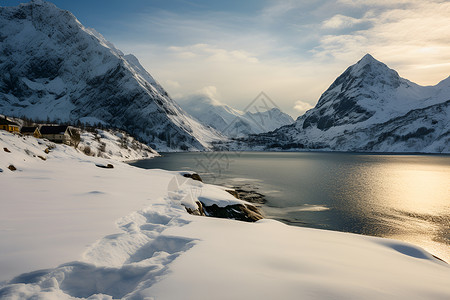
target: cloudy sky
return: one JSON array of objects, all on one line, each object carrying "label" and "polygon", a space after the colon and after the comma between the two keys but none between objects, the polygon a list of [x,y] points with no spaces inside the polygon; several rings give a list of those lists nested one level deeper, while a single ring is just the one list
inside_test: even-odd
[{"label": "cloudy sky", "polygon": [[[205,90],[221,101],[241,110],[263,90],[282,109],[295,117],[316,104],[320,95],[340,73],[367,53],[398,71],[401,76],[422,85],[434,85],[450,75],[450,1],[426,0],[338,0],[259,1],[166,0],[76,0],[53,0],[55,4],[61,8],[70,10],[85,26],[94,28],[124,52],[135,54],[146,68],[169,92],[177,100]],[[1,5],[14,5],[24,1],[2,0]]]}]

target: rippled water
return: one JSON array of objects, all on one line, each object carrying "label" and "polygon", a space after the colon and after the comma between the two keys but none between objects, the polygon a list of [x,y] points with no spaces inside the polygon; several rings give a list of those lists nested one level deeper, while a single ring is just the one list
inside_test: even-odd
[{"label": "rippled water", "polygon": [[137,161],[134,165],[145,168],[158,168],[170,170],[192,170],[198,172],[206,182],[244,188],[250,190],[255,190],[266,195],[267,202],[261,207],[266,216],[294,225],[356,233],[404,240],[420,246],[450,263],[450,156],[420,155],[370,155],[339,153],[298,153],[250,152],[238,153],[216,152],[214,153],[171,153],[157,159]]}]

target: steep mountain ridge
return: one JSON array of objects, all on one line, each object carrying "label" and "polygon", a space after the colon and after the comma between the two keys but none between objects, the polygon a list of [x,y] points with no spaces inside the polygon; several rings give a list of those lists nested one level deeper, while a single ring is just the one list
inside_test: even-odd
[{"label": "steep mountain ridge", "polygon": [[243,137],[251,134],[255,134],[272,131],[284,125],[292,124],[295,121],[287,114],[282,112],[279,108],[275,107],[266,110],[258,111],[241,111],[224,104],[208,95],[198,94],[179,102],[183,109],[202,123],[211,127],[229,137]]},{"label": "steep mountain ridge", "polygon": [[183,112],[167,93],[141,65],[135,56],[124,54],[94,30],[86,28],[69,12],[58,8],[53,4],[39,0],[33,0],[28,3],[13,7],[0,7],[0,112],[8,115],[21,116],[51,121],[101,123],[122,129],[140,138],[159,150],[201,150],[209,147],[209,142],[224,139],[221,135],[202,125]]},{"label": "steep mountain ridge", "polygon": [[336,126],[354,124],[354,128],[384,122],[397,115],[402,115],[413,109],[423,108],[438,103],[440,99],[433,97],[434,91],[433,87],[422,87],[399,76],[397,72],[367,54],[359,61],[355,65],[351,66],[341,75],[332,84],[321,96],[315,108],[304,115],[301,123],[303,129],[315,126],[323,131]]},{"label": "steep mountain ridge", "polygon": [[271,133],[251,136],[247,141],[251,149],[291,150],[302,149],[341,151],[410,152],[427,152],[450,153],[450,126],[449,121],[450,77],[433,86],[421,86],[399,76],[397,72],[367,54],[359,61],[345,70],[330,86],[321,96],[316,106],[298,118],[294,124],[280,128]]}]

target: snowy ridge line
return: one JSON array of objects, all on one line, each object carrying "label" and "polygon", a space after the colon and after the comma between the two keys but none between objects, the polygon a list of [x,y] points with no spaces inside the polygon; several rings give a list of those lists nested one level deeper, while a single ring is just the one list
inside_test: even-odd
[{"label": "snowy ridge line", "polygon": [[2,46],[9,51],[3,51],[0,60],[0,73],[4,75],[0,83],[0,112],[15,116],[24,116],[35,119],[47,119],[56,123],[75,123],[79,121],[93,125],[99,123],[124,130],[160,151],[196,151],[210,149],[210,142],[226,139],[217,132],[204,126],[184,112],[172,99],[164,89],[143,67],[134,55],[126,55],[116,48],[95,30],[84,27],[70,12],[57,8],[54,4],[44,1],[32,1],[15,7],[0,6],[0,27]]},{"label": "snowy ridge line", "polygon": [[[227,105],[222,103],[211,95],[205,94],[199,94],[190,96],[179,100],[179,104],[185,111],[205,125],[209,126],[229,137],[243,137],[251,134],[255,134],[272,131],[282,126],[291,124],[295,121],[287,114],[282,112],[278,107],[262,102],[266,95],[262,92],[254,101],[249,104],[245,111],[241,111],[233,108]],[[260,107],[259,104],[265,104]]]},{"label": "snowy ridge line", "polygon": [[[421,153],[450,153],[450,140],[446,132],[450,131],[449,118],[450,112],[448,98],[450,91],[450,77],[433,86],[421,86],[399,76],[397,72],[368,54],[359,61],[345,70],[320,97],[316,106],[297,119],[294,124],[281,127],[272,132],[252,135],[245,139],[239,139],[228,144],[230,149],[290,151],[306,150],[321,151]],[[417,116],[414,120],[413,115]]]}]

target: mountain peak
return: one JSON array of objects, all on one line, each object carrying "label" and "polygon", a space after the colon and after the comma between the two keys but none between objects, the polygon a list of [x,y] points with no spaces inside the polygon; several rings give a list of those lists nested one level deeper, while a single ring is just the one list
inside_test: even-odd
[{"label": "mountain peak", "polygon": [[356,69],[361,69],[369,65],[370,66],[383,66],[387,68],[389,67],[385,65],[385,64],[378,60],[368,53],[362,57],[357,63],[353,65]]},{"label": "mountain peak", "polygon": [[41,0],[30,0],[30,2],[28,3],[32,4],[43,5],[48,3],[47,1]]},{"label": "mountain peak", "polygon": [[368,53],[362,57],[358,63],[358,64],[360,63],[367,64],[367,63],[380,62],[374,58],[371,54]]},{"label": "mountain peak", "polygon": [[48,7],[57,8],[53,3],[43,0],[31,0],[27,3],[22,3],[21,6],[44,6]]},{"label": "mountain peak", "polygon": [[370,54],[366,54],[365,56],[360,59],[357,63],[353,65],[348,69],[348,73],[352,76],[356,78],[360,78],[370,85],[374,85],[375,82],[382,83],[391,83],[398,87],[398,85],[400,78],[397,72],[386,65],[382,62],[376,59]]},{"label": "mountain peak", "polygon": [[12,7],[0,7],[0,30],[1,47],[9,51],[0,52],[0,112],[7,113],[12,116],[25,115],[30,118],[48,119],[52,121],[74,123],[78,121],[92,124],[100,123],[125,130],[160,149],[201,150],[209,148],[211,141],[223,139],[220,134],[202,125],[183,112],[168,94],[142,66],[133,55],[126,56],[94,30],[86,28],[69,11],[60,9],[50,2],[39,0],[32,1]]},{"label": "mountain peak", "polygon": [[[366,94],[375,93],[374,91],[386,90],[387,87],[395,89],[399,87],[401,82],[401,78],[395,70],[391,69],[385,64],[377,60],[371,54],[366,54],[355,64],[346,69],[333,83],[325,93],[321,96],[317,105],[319,107],[332,100],[334,101],[338,98],[335,98],[336,93],[342,94],[346,92],[354,98],[355,93],[358,94]],[[353,109],[354,109],[354,105],[347,105]]]}]

